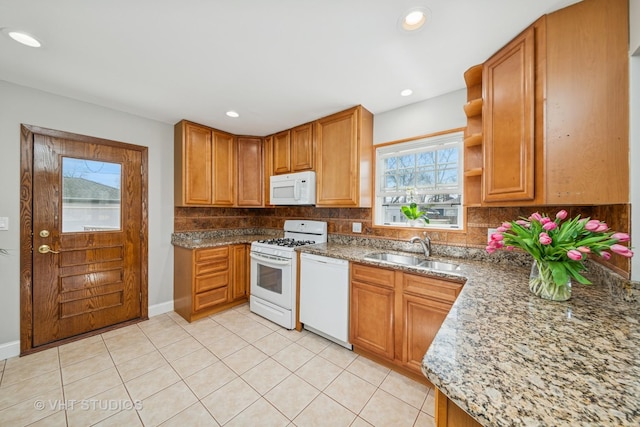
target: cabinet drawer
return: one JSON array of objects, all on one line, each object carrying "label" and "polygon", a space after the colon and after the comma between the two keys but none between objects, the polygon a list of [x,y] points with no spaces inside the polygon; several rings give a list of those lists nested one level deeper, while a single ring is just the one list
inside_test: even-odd
[{"label": "cabinet drawer", "polygon": [[228,271],[222,272],[195,278],[194,291],[197,293],[201,292],[206,291],[228,285],[229,281],[229,276]]},{"label": "cabinet drawer", "polygon": [[420,296],[437,299],[443,301],[453,303],[462,289],[463,284],[436,279],[429,277],[407,274],[403,274],[403,292]]},{"label": "cabinet drawer", "polygon": [[351,266],[351,280],[356,280],[385,287],[392,289],[394,288],[394,281],[395,271],[376,267],[372,267],[354,263]]},{"label": "cabinet drawer", "polygon": [[219,304],[227,301],[227,293],[228,287],[224,287],[196,294],[194,299],[193,306],[193,310],[196,311]]},{"label": "cabinet drawer", "polygon": [[211,262],[195,264],[194,269],[196,269],[194,273],[196,277],[200,277],[205,275],[209,275],[212,273],[222,271],[227,271],[229,266],[228,259],[222,259],[215,262]]},{"label": "cabinet drawer", "polygon": [[225,247],[221,247],[202,249],[197,249],[195,253],[195,262],[198,263],[223,258],[228,258],[229,251],[228,250],[228,246],[223,246]]}]

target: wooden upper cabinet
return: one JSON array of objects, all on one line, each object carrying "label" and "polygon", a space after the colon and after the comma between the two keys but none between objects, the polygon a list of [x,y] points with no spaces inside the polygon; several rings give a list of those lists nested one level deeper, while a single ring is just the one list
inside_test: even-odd
[{"label": "wooden upper cabinet", "polygon": [[534,157],[535,147],[534,129],[535,109],[534,77],[535,69],[535,38],[534,28],[530,27],[484,63],[483,74],[484,101],[486,108],[483,115],[484,151],[483,202],[509,200],[533,200],[535,195],[534,190],[535,161]]},{"label": "wooden upper cabinet", "polygon": [[253,137],[237,137],[237,206],[263,206],[264,179],[263,172],[263,142],[261,138]]},{"label": "wooden upper cabinet", "polygon": [[560,205],[599,205],[629,203],[629,70],[628,39],[629,5],[627,0],[585,0],[542,17],[510,43],[485,62],[483,69],[483,137],[482,206]]},{"label": "wooden upper cabinet", "polygon": [[323,207],[371,207],[372,173],[373,115],[361,106],[357,106],[348,110],[315,121],[315,132],[317,155],[317,197],[316,206]]},{"label": "wooden upper cabinet", "polygon": [[273,174],[273,136],[268,136],[264,138],[263,147],[263,160],[264,196],[264,205],[269,207],[270,203],[270,178]]},{"label": "wooden upper cabinet", "polygon": [[313,132],[313,126],[311,122],[297,127],[291,130],[291,168],[292,172],[312,170],[314,166],[314,155]]},{"label": "wooden upper cabinet", "polygon": [[290,131],[288,130],[273,135],[272,140],[272,146],[273,150],[272,154],[273,164],[273,174],[283,174],[291,172],[291,156]]},{"label": "wooden upper cabinet", "polygon": [[212,205],[212,194],[213,173],[212,152],[213,146],[211,129],[206,127],[185,121],[181,121],[174,126],[174,146],[175,176],[174,191],[175,205],[179,206],[198,205]]},{"label": "wooden upper cabinet", "polygon": [[236,176],[235,161],[236,157],[235,142],[233,135],[215,130],[213,133],[213,205],[220,206],[233,206],[235,203],[235,184]]},{"label": "wooden upper cabinet", "polygon": [[629,2],[625,0],[584,0],[569,7],[547,15],[546,36],[546,82],[545,188],[544,197],[547,204],[615,204],[629,203]]},{"label": "wooden upper cabinet", "polygon": [[233,135],[215,130],[208,127],[183,120],[177,123],[174,128],[174,202],[176,206],[233,206],[235,202],[236,156],[235,139]]},{"label": "wooden upper cabinet", "polygon": [[273,174],[283,174],[313,169],[314,154],[313,133],[313,127],[311,122],[276,134],[272,136],[272,148]]}]

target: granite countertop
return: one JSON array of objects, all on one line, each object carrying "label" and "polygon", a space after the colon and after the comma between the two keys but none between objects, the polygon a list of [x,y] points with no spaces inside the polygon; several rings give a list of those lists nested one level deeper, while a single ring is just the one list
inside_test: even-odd
[{"label": "granite countertop", "polygon": [[[456,404],[484,426],[640,426],[640,306],[632,296],[631,301],[625,301],[619,287],[604,283],[606,275],[593,275],[594,286],[587,286],[574,283],[572,298],[566,302],[550,302],[533,295],[528,291],[529,259],[515,258],[509,253],[493,254],[495,262],[486,262],[485,252],[436,247],[436,259],[460,264],[461,270],[452,274],[427,271],[411,267],[396,267],[408,272],[431,275],[456,280],[467,280],[465,285],[423,359],[423,374]],[[385,267],[390,265],[364,259],[365,254],[377,252],[391,252],[406,253],[406,248],[414,248],[404,242],[388,241],[380,246],[377,239],[332,239],[331,235],[328,243],[298,247],[298,251]],[[198,237],[197,233],[179,233],[184,236],[172,238],[172,244],[190,248],[249,242],[264,238],[264,234]]]},{"label": "granite countertop", "polygon": [[[456,404],[486,426],[640,426],[640,311],[637,302],[625,302],[606,285],[599,283],[589,286],[573,284],[573,297],[568,302],[549,302],[533,295],[528,290],[529,268],[450,258],[445,260],[462,265],[460,274],[468,280],[423,360],[423,371],[427,378]],[[386,265],[363,259],[364,254],[383,250],[329,243],[302,247],[300,251],[382,266]],[[415,268],[404,267],[405,271],[435,275]],[[447,274],[434,273],[444,278],[455,278]]]},{"label": "granite countertop", "polygon": [[171,242],[175,246],[182,247],[188,249],[194,249],[205,248],[235,244],[242,244],[273,237],[273,235],[253,233],[253,234],[232,233],[228,232],[224,233],[210,232],[187,232],[173,233]]},{"label": "granite countertop", "polygon": [[637,303],[626,302],[611,293],[608,287],[600,283],[589,286],[574,284],[572,298],[566,302],[553,302],[540,299],[528,292],[528,269],[491,266],[473,271],[423,360],[423,371],[430,381],[460,407],[485,426],[640,426],[640,314]]}]

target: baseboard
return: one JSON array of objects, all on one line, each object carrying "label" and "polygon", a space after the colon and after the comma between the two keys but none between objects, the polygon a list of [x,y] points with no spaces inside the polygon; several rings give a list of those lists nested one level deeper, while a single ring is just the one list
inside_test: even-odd
[{"label": "baseboard", "polygon": [[20,355],[20,341],[14,341],[0,344],[0,360],[6,359]]},{"label": "baseboard", "polygon": [[[14,341],[0,344],[0,361],[6,359],[20,355],[20,341]],[[148,307],[148,316],[151,317],[173,311],[174,306],[173,301],[170,301],[162,303],[153,305]]]},{"label": "baseboard", "polygon": [[173,301],[170,301],[166,302],[149,306],[148,311],[148,315],[149,317],[153,317],[162,314],[173,311],[174,309],[174,305]]}]

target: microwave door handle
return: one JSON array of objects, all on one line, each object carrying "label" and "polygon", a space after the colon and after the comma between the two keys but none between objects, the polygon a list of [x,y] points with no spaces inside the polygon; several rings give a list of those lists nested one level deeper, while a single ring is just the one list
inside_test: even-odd
[{"label": "microwave door handle", "polygon": [[300,180],[296,179],[295,181],[294,179],[294,200],[300,200],[301,194],[301,184]]}]

